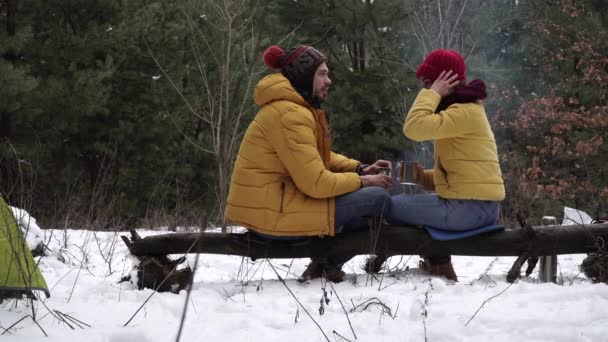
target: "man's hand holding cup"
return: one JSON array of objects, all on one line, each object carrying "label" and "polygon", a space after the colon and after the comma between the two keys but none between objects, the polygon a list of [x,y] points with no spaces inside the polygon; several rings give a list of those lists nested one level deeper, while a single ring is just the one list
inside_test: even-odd
[{"label": "man's hand holding cup", "polygon": [[[377,160],[376,162],[371,165],[368,166],[362,170],[362,175],[375,175],[379,173],[381,173],[386,174],[390,176],[390,170],[392,169],[392,165],[391,161],[383,160]],[[388,172],[387,174],[387,170],[388,168]]]}]

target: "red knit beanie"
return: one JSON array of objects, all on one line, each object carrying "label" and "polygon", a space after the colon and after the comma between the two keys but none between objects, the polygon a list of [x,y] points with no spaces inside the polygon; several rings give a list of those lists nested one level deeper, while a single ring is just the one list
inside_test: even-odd
[{"label": "red knit beanie", "polygon": [[286,53],[280,46],[272,45],[264,53],[263,59],[266,65],[274,69],[280,69],[282,74],[288,79],[297,90],[302,91],[311,92],[314,75],[318,66],[327,60],[326,56],[316,49],[311,46],[303,45],[298,45],[290,49]]},{"label": "red knit beanie", "polygon": [[466,68],[463,57],[457,52],[453,50],[438,49],[429,53],[424,60],[423,63],[418,66],[416,73],[416,77],[419,79],[427,79],[433,82],[438,78],[442,71],[448,71],[452,70],[453,72],[458,74],[458,79],[463,82],[466,81]]}]

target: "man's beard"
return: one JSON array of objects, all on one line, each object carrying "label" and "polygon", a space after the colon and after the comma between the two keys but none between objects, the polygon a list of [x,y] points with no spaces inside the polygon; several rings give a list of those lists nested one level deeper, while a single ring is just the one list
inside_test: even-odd
[{"label": "man's beard", "polygon": [[320,104],[323,103],[328,94],[328,91],[329,87],[324,87],[318,92],[322,94],[324,93],[326,95],[322,97],[315,94],[314,97],[316,101]]}]

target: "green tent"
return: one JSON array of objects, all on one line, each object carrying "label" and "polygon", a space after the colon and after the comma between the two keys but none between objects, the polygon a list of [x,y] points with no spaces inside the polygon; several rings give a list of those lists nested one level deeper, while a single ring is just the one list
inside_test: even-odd
[{"label": "green tent", "polygon": [[28,296],[32,296],[32,290],[37,290],[44,291],[47,297],[51,297],[47,285],[38,267],[10,209],[2,197],[0,197],[0,302],[5,298],[21,298],[23,295]]}]

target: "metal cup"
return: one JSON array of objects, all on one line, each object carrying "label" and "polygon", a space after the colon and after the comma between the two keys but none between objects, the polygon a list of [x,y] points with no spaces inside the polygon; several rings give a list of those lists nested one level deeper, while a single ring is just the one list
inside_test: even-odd
[{"label": "metal cup", "polygon": [[398,166],[398,175],[401,183],[408,183],[413,184],[417,183],[421,176],[419,173],[419,163],[415,161],[411,162],[399,161]]},{"label": "metal cup", "polygon": [[378,173],[384,174],[390,176],[391,174],[392,169],[390,168],[378,168]]}]

